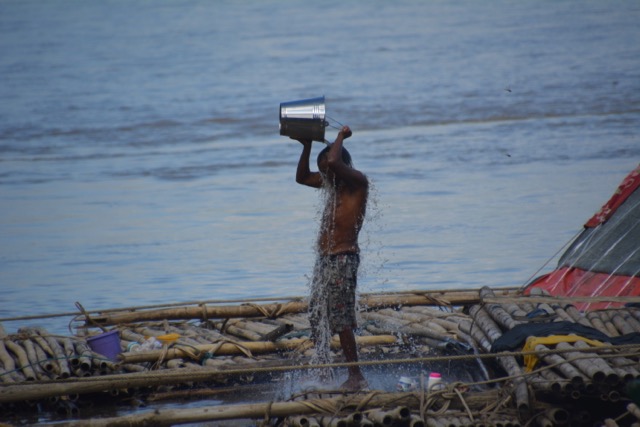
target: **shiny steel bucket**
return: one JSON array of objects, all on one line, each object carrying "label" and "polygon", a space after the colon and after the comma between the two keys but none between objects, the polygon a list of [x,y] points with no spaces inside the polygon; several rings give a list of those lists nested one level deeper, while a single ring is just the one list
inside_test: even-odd
[{"label": "shiny steel bucket", "polygon": [[297,139],[309,139],[314,141],[325,142],[325,129],[328,124],[325,119],[325,97],[307,99],[280,103],[280,135],[288,136]]}]

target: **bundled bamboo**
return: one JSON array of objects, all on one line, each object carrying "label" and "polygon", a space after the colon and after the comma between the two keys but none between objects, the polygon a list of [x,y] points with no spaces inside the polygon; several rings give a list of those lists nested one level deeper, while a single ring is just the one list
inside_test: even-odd
[{"label": "bundled bamboo", "polygon": [[[614,386],[620,382],[620,378],[606,361],[597,355],[594,355],[594,357],[588,360],[592,363],[597,365],[599,369],[605,374],[604,383]],[[583,341],[577,341],[572,345],[578,349],[588,349],[593,348]]]},{"label": "bundled bamboo", "polygon": [[[329,398],[323,398],[286,402],[276,402],[236,405],[223,405],[184,409],[157,410],[120,417],[85,420],[81,422],[71,422],[58,424],[62,426],[74,426],[78,425],[94,427],[103,426],[138,426],[149,425],[166,426],[175,424],[236,419],[264,419],[266,415],[270,417],[292,417],[298,415],[318,414],[319,408],[323,408],[323,413],[334,412],[339,408],[343,411],[349,411],[355,409],[366,410],[384,407],[392,404],[418,409],[420,402],[419,396],[409,393],[379,393],[381,394],[352,395]],[[470,395],[465,401],[467,407],[473,411],[477,411],[485,407],[496,396],[495,392],[484,392],[474,396]],[[462,408],[462,403],[455,398],[450,405],[455,408]]]},{"label": "bundled bamboo", "polygon": [[[38,380],[48,379],[49,377],[47,373],[53,373],[53,364],[47,358],[43,351],[29,339],[19,341],[19,343],[26,355],[30,365],[34,372]],[[36,351],[36,346],[39,351]]]},{"label": "bundled bamboo", "polygon": [[582,313],[574,306],[569,304],[564,307],[565,311],[569,314],[573,321],[580,324],[588,327],[592,327],[592,325],[588,318]]},{"label": "bundled bamboo", "polygon": [[562,395],[566,395],[566,385],[570,381],[562,377],[554,371],[549,369],[544,369],[539,373],[542,378],[548,383],[551,391],[558,394]]},{"label": "bundled bamboo", "polygon": [[16,343],[12,341],[7,339],[4,343],[6,348],[14,354],[17,358],[16,363],[17,367],[21,370],[25,377],[26,381],[32,381],[36,380],[36,374],[31,366],[27,355],[25,351],[21,346]]},{"label": "bundled bamboo", "polygon": [[620,309],[619,314],[623,319],[626,324],[630,326],[631,329],[635,332],[640,332],[640,321],[632,314],[632,310],[621,310]]},{"label": "bundled bamboo", "polygon": [[594,315],[598,316],[601,320],[605,327],[607,331],[607,335],[614,337],[620,336],[620,333],[612,322],[608,310],[604,310],[595,313]]},{"label": "bundled bamboo", "polygon": [[242,327],[246,324],[244,322],[230,321],[229,322],[225,321],[226,322],[218,322],[214,323],[215,327],[224,333],[228,333],[240,338],[246,339],[252,341],[259,341],[264,338],[258,333],[252,330]]},{"label": "bundled bamboo", "polygon": [[[527,413],[530,409],[528,392],[526,383],[522,376],[522,370],[514,356],[504,356],[496,358],[498,362],[503,368],[513,379],[515,386],[515,396],[519,412],[523,414]],[[493,342],[502,335],[499,326],[495,323],[481,306],[476,305],[470,308],[470,313],[479,326],[485,333],[489,339]]]},{"label": "bundled bamboo", "polygon": [[602,320],[597,313],[598,312],[588,312],[586,316],[590,323],[592,327],[593,327],[599,331],[606,335],[609,335],[609,332]]},{"label": "bundled bamboo", "polygon": [[565,378],[569,379],[573,384],[582,384],[590,379],[574,366],[566,361],[563,357],[558,354],[549,353],[549,348],[543,345],[538,345],[534,348],[537,352],[544,353],[541,357],[548,365],[555,365],[555,368],[563,374]]},{"label": "bundled bamboo", "polygon": [[280,318],[273,319],[273,321],[281,324],[285,323],[289,323],[293,325],[295,330],[305,330],[310,328],[310,324],[307,316],[305,312],[305,314],[289,314],[285,315]]},{"label": "bundled bamboo", "polygon": [[389,315],[389,313],[377,313],[371,312],[362,314],[363,319],[377,322],[380,329],[388,332],[401,331],[406,334],[420,336],[430,338],[437,341],[444,341],[451,340],[452,336],[446,333],[446,330],[440,326],[436,326],[429,324],[429,326],[421,325],[410,325],[411,322],[406,320]]},{"label": "bundled bamboo", "polygon": [[[523,322],[514,320],[512,316],[499,304],[486,304],[485,307],[486,310],[497,324],[503,327],[502,328],[507,330],[511,329],[515,326]],[[485,286],[480,291],[480,295],[482,299],[495,297],[494,292],[489,288]]]},{"label": "bundled bamboo", "polygon": [[631,334],[631,333],[635,332],[632,326],[618,313],[614,311],[610,311],[610,317],[611,321],[614,325],[621,335]]},{"label": "bundled bamboo", "polygon": [[72,365],[74,365],[78,368],[86,372],[90,370],[92,363],[91,359],[92,353],[85,341],[82,341],[79,340],[74,342],[75,351],[76,357],[72,358]]},{"label": "bundled bamboo", "polygon": [[14,382],[19,379],[15,372],[16,366],[15,362],[13,358],[8,352],[4,344],[5,340],[3,338],[0,342],[0,363],[2,363],[2,372],[0,372],[0,381],[5,382]]},{"label": "bundled bamboo", "polygon": [[571,363],[596,383],[604,383],[607,376],[605,372],[602,369],[601,365],[594,363],[594,359],[590,358],[589,359],[585,358],[585,354],[574,351],[574,347],[568,343],[557,343],[556,349],[568,350],[564,355],[565,359],[571,359]]},{"label": "bundled bamboo", "polygon": [[625,382],[636,378],[640,378],[640,371],[636,367],[638,366],[638,362],[624,357],[611,357],[607,359],[611,362],[613,367],[624,371],[623,377],[625,377]]},{"label": "bundled bamboo", "polygon": [[[38,336],[42,337],[48,346],[51,351],[50,355],[52,356],[57,363],[54,364],[61,378],[68,378],[70,375],[70,370],[67,359],[66,355],[63,348],[57,340],[53,337],[45,330],[40,328],[36,328],[35,331]],[[47,351],[46,350],[43,346],[43,350]]]},{"label": "bundled bamboo", "polygon": [[405,406],[401,406],[387,410],[375,409],[365,413],[366,417],[376,425],[389,426],[393,425],[396,423],[403,423],[408,422],[411,417],[411,412],[409,408]]},{"label": "bundled bamboo", "polygon": [[477,343],[479,348],[483,349],[486,352],[490,352],[491,348],[491,342],[482,329],[474,322],[468,320],[464,320],[459,323],[460,330],[466,334],[472,337]]},{"label": "bundled bamboo", "polygon": [[555,304],[550,306],[554,313],[555,313],[559,320],[570,322],[574,322],[575,321],[573,317],[564,309],[558,305]]}]

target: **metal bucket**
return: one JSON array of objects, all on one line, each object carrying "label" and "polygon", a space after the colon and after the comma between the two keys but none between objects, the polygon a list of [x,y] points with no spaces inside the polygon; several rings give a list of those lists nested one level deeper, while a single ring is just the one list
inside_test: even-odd
[{"label": "metal bucket", "polygon": [[325,129],[328,124],[325,119],[325,97],[321,97],[280,103],[280,135],[288,136],[295,139],[299,139],[303,140],[308,139],[320,142],[325,142]]}]

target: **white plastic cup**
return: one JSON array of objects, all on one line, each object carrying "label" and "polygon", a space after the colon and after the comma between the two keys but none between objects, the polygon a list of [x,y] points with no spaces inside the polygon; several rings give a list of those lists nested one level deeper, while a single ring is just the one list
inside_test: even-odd
[{"label": "white plastic cup", "polygon": [[401,376],[398,382],[396,387],[398,391],[404,392],[409,391],[414,391],[417,389],[418,385],[417,380],[414,378],[405,376]]},{"label": "white plastic cup", "polygon": [[430,391],[435,391],[440,389],[444,387],[442,383],[442,381],[441,374],[436,372],[431,372],[429,375],[427,385],[427,390]]}]

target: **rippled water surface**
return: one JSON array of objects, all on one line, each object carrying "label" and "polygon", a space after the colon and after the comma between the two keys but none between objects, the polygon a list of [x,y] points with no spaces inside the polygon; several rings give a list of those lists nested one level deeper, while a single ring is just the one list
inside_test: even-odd
[{"label": "rippled water surface", "polygon": [[[89,309],[197,300],[307,295],[320,194],[293,181],[301,145],[278,134],[278,103],[325,94],[329,115],[351,126],[355,134],[347,143],[356,164],[373,182],[368,222],[362,234],[363,257],[362,292],[522,285],[573,236],[640,159],[640,5],[636,1],[604,2],[489,1],[485,2],[351,2],[61,1],[0,0],[0,283],[0,318],[72,311],[77,300]],[[51,329],[64,330],[67,325],[43,320]],[[9,331],[25,323],[4,323]]]}]

